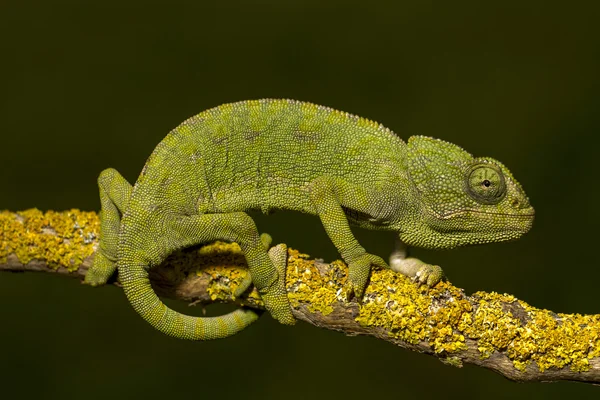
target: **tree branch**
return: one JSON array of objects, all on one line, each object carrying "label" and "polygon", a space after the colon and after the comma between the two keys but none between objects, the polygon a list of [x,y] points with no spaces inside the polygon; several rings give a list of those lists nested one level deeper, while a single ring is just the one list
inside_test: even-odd
[{"label": "tree branch", "polygon": [[[370,335],[408,349],[432,355],[449,364],[460,367],[465,362],[491,369],[514,381],[549,381],[566,380],[600,383],[600,315],[559,314],[535,308],[508,294],[477,292],[470,296],[447,282],[441,282],[433,288],[418,287],[403,275],[387,270],[374,270],[361,305],[354,301],[347,301],[343,287],[347,278],[347,266],[342,262],[322,263],[294,250],[289,250],[286,284],[294,316],[318,327],[339,331],[347,335]],[[33,271],[55,273],[83,280],[98,245],[99,222],[96,213],[73,210],[62,212],[29,210],[21,212],[0,212],[0,271]],[[189,302],[232,302],[262,310],[263,304],[255,290],[240,300],[231,295],[245,274],[245,260],[237,245],[218,242],[207,246],[190,249],[173,254],[159,267],[151,271],[152,284],[159,295]]]}]

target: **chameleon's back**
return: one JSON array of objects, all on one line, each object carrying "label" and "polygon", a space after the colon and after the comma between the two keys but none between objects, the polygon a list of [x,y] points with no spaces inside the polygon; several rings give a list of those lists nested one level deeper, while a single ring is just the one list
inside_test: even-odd
[{"label": "chameleon's back", "polygon": [[[180,179],[199,189],[198,197],[206,201],[198,203],[200,211],[230,211],[248,209],[284,208],[312,212],[305,187],[315,178],[323,175],[342,176],[350,182],[376,184],[380,175],[390,173],[390,169],[402,170],[405,144],[390,130],[374,122],[326,107],[292,100],[259,100],[226,104],[203,112],[185,121],[171,132],[157,148],[148,163],[148,168],[158,165],[163,170],[167,164],[189,163],[194,173],[185,172]],[[189,182],[190,175],[197,178],[197,182]],[[167,169],[175,174],[177,167]]]}]

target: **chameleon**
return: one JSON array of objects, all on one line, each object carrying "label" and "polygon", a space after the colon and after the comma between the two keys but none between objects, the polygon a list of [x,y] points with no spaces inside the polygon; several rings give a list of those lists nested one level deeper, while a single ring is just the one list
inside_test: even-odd
[{"label": "chameleon", "polygon": [[[423,136],[412,136],[405,142],[391,130],[376,122],[324,106],[289,99],[262,99],[225,104],[202,112],[188,119],[172,130],[155,148],[133,187],[113,168],[102,171],[98,178],[101,206],[100,242],[92,266],[86,274],[85,283],[95,286],[104,284],[116,270],[127,298],[135,310],[157,330],[181,339],[200,340],[223,338],[241,331],[258,318],[256,311],[241,308],[218,317],[191,317],[168,308],[151,288],[148,272],[176,250],[217,240],[238,242],[247,261],[248,273],[234,294],[240,297],[252,284],[256,287],[269,313],[282,324],[295,324],[285,288],[285,254],[271,256],[267,250],[269,240],[259,234],[249,211],[269,212],[285,209],[318,216],[327,234],[348,266],[347,293],[361,301],[372,267],[389,268],[381,257],[367,252],[354,237],[350,226],[394,232],[400,245],[439,249],[516,239],[528,231],[533,224],[534,210],[522,187],[503,164],[493,158],[473,156],[458,146],[442,140]],[[419,284],[434,285],[444,277],[441,268],[410,257],[401,251],[396,253],[392,263],[395,270],[409,276]]]}]

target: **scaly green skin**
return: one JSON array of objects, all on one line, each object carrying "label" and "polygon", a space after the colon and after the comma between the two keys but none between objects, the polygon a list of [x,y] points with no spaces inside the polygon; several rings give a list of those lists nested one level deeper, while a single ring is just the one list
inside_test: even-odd
[{"label": "scaly green skin", "polygon": [[[102,209],[100,249],[85,281],[93,285],[104,284],[117,267],[127,297],[137,312],[161,332],[180,338],[200,340],[225,337],[234,334],[258,318],[253,311],[240,310],[213,319],[185,316],[167,308],[153,292],[148,279],[148,271],[177,249],[220,239],[238,242],[248,262],[249,275],[238,295],[252,283],[257,287],[269,312],[284,325],[295,323],[285,290],[282,254],[269,256],[252,220],[244,211],[286,209],[318,215],[327,233],[349,267],[349,294],[362,298],[372,265],[388,267],[380,257],[367,253],[352,235],[350,224],[370,229],[395,231],[404,244],[433,248],[444,248],[514,239],[528,231],[533,221],[533,209],[520,186],[503,165],[490,158],[475,158],[455,145],[427,137],[412,137],[406,144],[387,128],[368,120],[322,106],[291,100],[259,100],[227,104],[203,112],[178,125],[153,151],[133,188],[113,169],[104,170],[99,178]],[[433,286],[442,278],[441,269],[411,258],[395,256],[395,269]]]}]

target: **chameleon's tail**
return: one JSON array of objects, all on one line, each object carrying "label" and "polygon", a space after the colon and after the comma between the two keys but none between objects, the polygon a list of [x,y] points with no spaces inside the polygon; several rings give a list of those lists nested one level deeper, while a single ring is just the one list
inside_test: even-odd
[{"label": "chameleon's tail", "polygon": [[137,312],[154,327],[165,334],[178,338],[192,340],[206,340],[224,338],[235,334],[242,330],[258,319],[258,313],[248,309],[239,309],[222,316],[214,317],[194,317],[182,314],[167,307],[159,298],[151,287],[148,275],[144,265],[127,265],[127,268],[119,268],[120,280],[129,301]]}]

